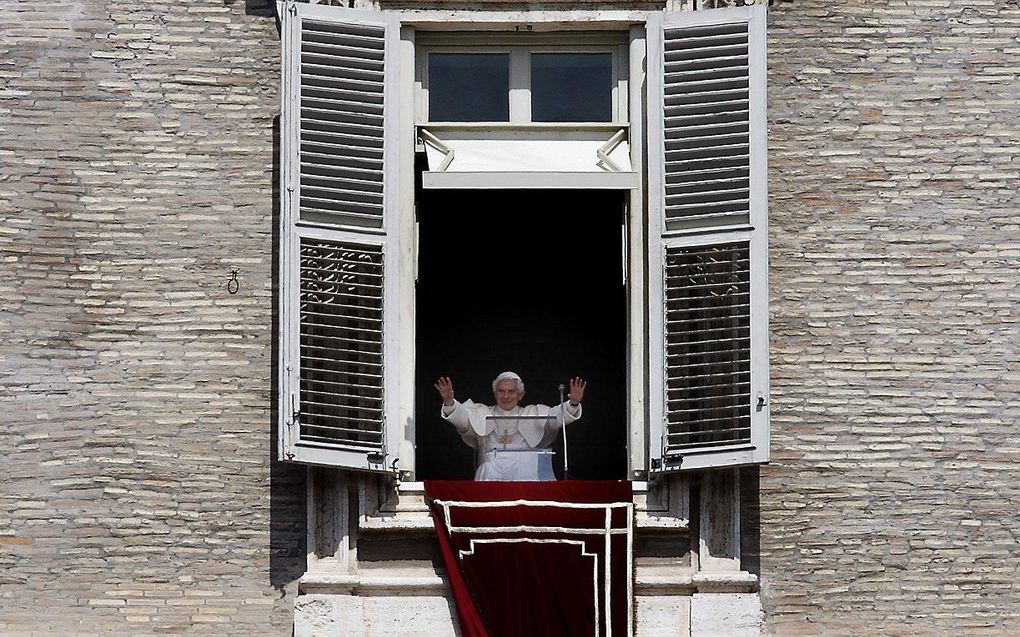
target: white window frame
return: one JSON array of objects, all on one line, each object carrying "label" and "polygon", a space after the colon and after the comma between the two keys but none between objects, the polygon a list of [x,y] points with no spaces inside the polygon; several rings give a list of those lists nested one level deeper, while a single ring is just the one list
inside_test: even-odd
[{"label": "white window frame", "polygon": [[[628,47],[620,38],[599,34],[571,34],[567,36],[568,42],[557,42],[558,34],[513,34],[518,36],[467,33],[459,34],[419,32],[417,39],[415,85],[417,94],[415,120],[419,125],[514,126],[552,126],[566,128],[576,124],[590,124],[609,127],[626,127],[629,119],[628,98],[629,67],[627,63]],[[563,122],[532,122],[531,57],[535,53],[606,53],[612,55],[611,120],[591,122],[583,120]],[[509,58],[509,84],[508,91],[509,117],[507,121],[472,122],[432,121],[428,119],[429,101],[428,56],[432,53],[464,53],[507,54]]]}]

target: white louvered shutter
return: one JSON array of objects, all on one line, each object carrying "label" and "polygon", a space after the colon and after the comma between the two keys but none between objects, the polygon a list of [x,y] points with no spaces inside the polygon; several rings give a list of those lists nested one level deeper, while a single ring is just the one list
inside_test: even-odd
[{"label": "white louvered shutter", "polygon": [[765,6],[655,15],[648,23],[649,244],[650,400],[649,468],[653,473],[765,462],[769,456],[767,306],[766,124],[765,112]]},{"label": "white louvered shutter", "polygon": [[393,471],[397,438],[389,428],[396,354],[386,331],[396,329],[392,290],[398,267],[394,232],[397,197],[395,47],[400,25],[383,14],[352,11],[328,6],[289,3],[282,6],[283,91],[281,125],[282,191],[280,281],[281,286],[280,453],[287,460],[378,471]]}]

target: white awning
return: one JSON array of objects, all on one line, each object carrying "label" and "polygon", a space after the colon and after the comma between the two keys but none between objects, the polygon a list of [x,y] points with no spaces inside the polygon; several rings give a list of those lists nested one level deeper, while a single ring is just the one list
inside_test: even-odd
[{"label": "white awning", "polygon": [[627,129],[622,127],[597,130],[581,130],[569,128],[533,128],[525,129],[501,128],[439,129],[422,127],[418,133],[427,155],[428,169],[423,175],[423,188],[541,188],[627,189],[639,187],[638,175],[631,168],[629,143],[626,138]]}]

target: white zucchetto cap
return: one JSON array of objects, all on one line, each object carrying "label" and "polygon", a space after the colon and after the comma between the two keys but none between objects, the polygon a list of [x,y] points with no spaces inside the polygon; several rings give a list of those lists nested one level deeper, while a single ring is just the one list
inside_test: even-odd
[{"label": "white zucchetto cap", "polygon": [[492,388],[494,395],[498,385],[501,381],[508,380],[516,380],[518,390],[522,393],[524,392],[524,383],[519,375],[511,371],[505,371],[497,376],[492,383]]}]

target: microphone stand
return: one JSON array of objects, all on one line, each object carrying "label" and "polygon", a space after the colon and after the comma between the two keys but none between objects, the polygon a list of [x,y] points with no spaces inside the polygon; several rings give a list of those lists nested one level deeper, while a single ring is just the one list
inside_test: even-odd
[{"label": "microphone stand", "polygon": [[565,414],[565,407],[563,407],[565,400],[564,396],[565,386],[561,383],[558,388],[560,399],[560,414],[561,428],[563,432],[564,448],[564,481],[569,479],[568,449]]}]

